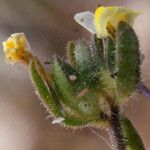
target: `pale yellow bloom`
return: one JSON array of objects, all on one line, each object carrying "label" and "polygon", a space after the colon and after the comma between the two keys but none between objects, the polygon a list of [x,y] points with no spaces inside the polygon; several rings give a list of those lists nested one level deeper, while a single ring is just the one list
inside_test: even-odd
[{"label": "pale yellow bloom", "polygon": [[14,63],[18,63],[29,64],[30,59],[32,58],[32,54],[28,51],[30,50],[29,44],[26,37],[24,33],[14,33],[16,34],[12,34],[7,40],[3,42],[3,47],[5,55],[6,60],[7,62],[12,64]]},{"label": "pale yellow bloom", "polygon": [[132,26],[134,26],[133,25],[135,18],[141,13],[137,12],[133,11],[133,10],[121,7],[114,6],[110,7],[106,7],[100,6],[102,7],[97,8],[95,12],[94,21],[94,23],[96,31],[98,37],[106,37],[110,35],[114,35],[117,29],[119,22],[123,21]]},{"label": "pale yellow bloom", "polygon": [[82,12],[78,13],[74,16],[75,21],[81,25],[85,28],[90,32],[93,34],[98,34],[96,35],[100,38],[104,37],[104,38],[108,36],[115,36],[115,33],[117,29],[119,22],[123,21],[132,26],[133,26],[134,21],[136,17],[141,13],[137,12],[136,12],[130,9],[125,8],[123,7],[113,6],[107,7],[101,6],[96,9],[95,14],[89,11]]}]

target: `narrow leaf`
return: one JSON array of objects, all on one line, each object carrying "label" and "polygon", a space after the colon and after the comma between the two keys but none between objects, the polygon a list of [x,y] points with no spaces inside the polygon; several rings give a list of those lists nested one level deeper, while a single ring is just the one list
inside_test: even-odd
[{"label": "narrow leaf", "polygon": [[53,63],[53,76],[55,87],[55,89],[61,101],[62,101],[68,106],[69,106],[75,110],[79,110],[78,107],[78,101],[77,103],[76,98],[73,90],[64,73],[62,69],[60,63],[59,65],[59,61],[55,58],[54,62]]},{"label": "narrow leaf", "polygon": [[83,41],[78,41],[75,46],[75,52],[74,50],[76,63],[76,68],[82,78],[82,82],[83,80],[87,86],[90,87],[95,87],[98,83],[99,85],[99,77],[100,77],[99,73],[100,73],[96,66],[95,65],[94,59],[92,59],[91,51],[89,46],[86,42],[82,40]]},{"label": "narrow leaf", "polygon": [[98,101],[97,97],[95,97],[93,93],[89,92],[89,91],[87,88],[86,90],[84,89],[77,94],[78,93],[75,93],[71,85],[62,69],[61,61],[59,63],[58,59],[55,59],[53,65],[53,76],[55,87],[55,91],[56,91],[58,96],[59,96],[60,101],[62,101],[65,105],[71,109],[71,112],[75,112],[82,118],[89,119],[93,118],[93,120],[98,117],[99,119],[100,110],[99,112]]},{"label": "narrow leaf", "polygon": [[116,38],[117,59],[118,67],[117,85],[120,97],[123,97],[119,99],[125,98],[131,94],[136,88],[139,82],[140,76],[140,69],[139,65],[140,65],[139,46],[138,40],[136,35],[133,29],[127,24],[123,22],[120,22],[118,28]]},{"label": "narrow leaf", "polygon": [[102,39],[98,38],[97,37],[96,35],[92,35],[91,40],[91,46],[90,44],[91,48],[92,58],[97,67],[99,67],[99,68],[103,66],[104,58],[103,44]]},{"label": "narrow leaf", "polygon": [[140,136],[135,128],[129,119],[128,119],[124,116],[123,118],[122,116],[121,123],[122,127],[125,141],[126,141],[127,150],[145,150],[144,145],[140,137]]},{"label": "narrow leaf", "polygon": [[33,60],[32,60],[30,65],[31,77],[35,87],[39,95],[43,101],[48,107],[49,110],[50,108],[50,111],[53,115],[58,116],[63,116],[62,111],[61,113],[61,108],[59,103],[54,95],[53,91],[50,89],[48,84],[46,80],[42,77],[44,75],[40,74],[41,71],[37,68],[41,68],[42,71],[44,71],[44,70],[41,64],[38,63],[40,63],[37,59],[33,58]]},{"label": "narrow leaf", "polygon": [[70,41],[69,43],[68,41],[67,48],[67,56],[69,60],[69,63],[73,66],[75,66],[75,59],[74,54],[75,56],[74,51],[75,47],[75,43]]},{"label": "narrow leaf", "polygon": [[113,76],[115,74],[117,70],[116,69],[116,52],[115,41],[112,39],[108,37],[107,40],[107,59],[108,67],[110,71],[112,74]]}]

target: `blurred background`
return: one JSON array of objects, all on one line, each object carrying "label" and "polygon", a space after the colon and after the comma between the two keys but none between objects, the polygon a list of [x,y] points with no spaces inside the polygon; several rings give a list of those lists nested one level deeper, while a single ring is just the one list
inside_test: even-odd
[{"label": "blurred background", "polygon": [[[143,11],[136,21],[135,26],[136,33],[138,34],[141,48],[141,52],[146,56],[142,65],[141,64],[142,74],[142,78],[146,85],[150,87],[150,41],[150,1],[148,0],[0,0],[0,42],[1,42],[10,36],[9,35],[15,32],[24,32],[28,38],[32,48],[33,53],[39,57],[43,61],[56,54],[64,56],[66,44],[67,40],[75,40],[84,37],[89,38],[89,33],[76,23],[73,19],[74,14],[81,11],[89,10],[94,11],[98,5],[114,5],[125,6],[133,9]],[[88,128],[74,131],[70,129],[66,129],[58,125],[51,125],[51,119],[46,119],[47,115],[45,109],[41,106],[39,101],[35,94],[34,89],[31,83],[27,69],[23,66],[17,65],[13,66],[9,65],[4,62],[4,55],[0,44],[0,125],[0,150],[109,150],[108,145],[89,130]],[[146,150],[150,150],[150,100],[139,94],[135,93],[130,97],[130,101],[124,107],[125,112],[135,125],[141,136],[145,144]],[[94,130],[108,140],[109,140],[105,131],[103,130]]]}]

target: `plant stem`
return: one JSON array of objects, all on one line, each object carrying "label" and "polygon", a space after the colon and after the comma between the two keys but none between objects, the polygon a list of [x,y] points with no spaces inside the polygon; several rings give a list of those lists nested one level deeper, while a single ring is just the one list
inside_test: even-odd
[{"label": "plant stem", "polygon": [[123,150],[127,149],[125,147],[125,143],[123,135],[123,133],[120,122],[119,117],[119,110],[118,106],[114,105],[112,107],[111,105],[111,110],[112,114],[110,118],[110,122],[109,120],[110,123],[109,134],[112,146],[112,150]]}]

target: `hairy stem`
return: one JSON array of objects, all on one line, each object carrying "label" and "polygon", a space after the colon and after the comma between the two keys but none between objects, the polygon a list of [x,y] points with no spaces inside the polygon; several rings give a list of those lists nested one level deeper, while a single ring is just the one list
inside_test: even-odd
[{"label": "hairy stem", "polygon": [[125,144],[123,136],[123,134],[119,118],[119,110],[118,106],[113,106],[115,105],[111,106],[111,110],[112,114],[110,118],[110,121],[109,134],[112,146],[112,150],[125,150],[126,148],[125,149]]}]

